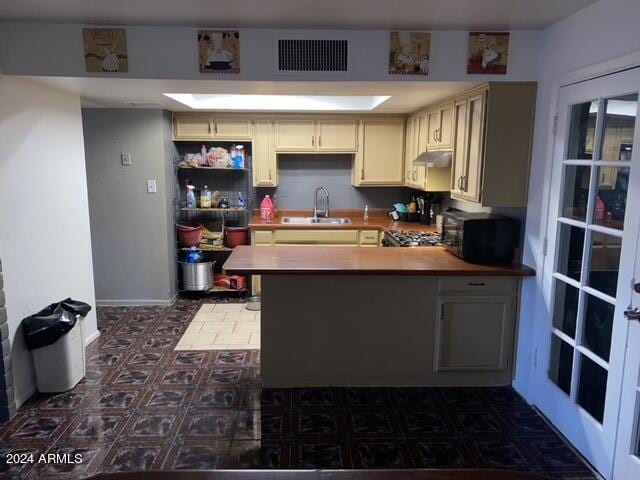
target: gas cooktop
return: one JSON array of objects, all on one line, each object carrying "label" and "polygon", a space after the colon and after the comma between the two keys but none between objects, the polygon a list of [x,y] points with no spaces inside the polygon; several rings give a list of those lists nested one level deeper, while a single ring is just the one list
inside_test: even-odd
[{"label": "gas cooktop", "polygon": [[416,231],[402,231],[392,230],[386,232],[383,241],[383,246],[390,247],[421,247],[436,246],[440,245],[440,235],[436,233],[428,233]]}]

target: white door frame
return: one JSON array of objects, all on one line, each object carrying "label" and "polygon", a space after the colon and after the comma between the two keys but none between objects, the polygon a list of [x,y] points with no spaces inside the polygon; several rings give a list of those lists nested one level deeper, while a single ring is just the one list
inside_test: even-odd
[{"label": "white door frame", "polygon": [[[561,137],[565,131],[555,133],[554,118],[556,116],[562,87],[604,76],[640,66],[640,51],[637,52],[558,76],[552,80],[550,116],[547,131],[546,161],[544,171],[544,178],[551,179],[548,183],[541,207],[541,221],[545,232],[544,237],[544,243],[549,237],[551,228],[556,229],[556,216],[558,205],[558,193],[554,194],[560,186],[559,179],[553,177],[557,170],[558,148],[563,148],[565,139]],[[535,353],[533,357],[535,371],[532,377],[534,386],[530,390],[529,400],[538,405],[548,400],[540,390],[535,385],[535,379],[545,375],[549,359],[541,358],[545,355],[537,351],[539,347],[549,343],[551,317],[547,314],[547,318],[536,318],[534,327],[533,338]],[[554,259],[545,258],[540,261],[543,268],[539,268],[537,283],[539,287],[536,293],[536,312],[547,312],[551,310],[549,294],[551,290],[552,274],[554,266]],[[594,462],[606,478],[613,478],[613,450],[601,455]],[[589,439],[585,439],[584,446],[599,448],[595,445],[589,445]],[[640,125],[636,125],[636,142],[639,136]],[[549,252],[555,253],[555,248],[549,248]],[[559,122],[566,121],[561,116]],[[615,394],[619,396],[619,389]]]}]

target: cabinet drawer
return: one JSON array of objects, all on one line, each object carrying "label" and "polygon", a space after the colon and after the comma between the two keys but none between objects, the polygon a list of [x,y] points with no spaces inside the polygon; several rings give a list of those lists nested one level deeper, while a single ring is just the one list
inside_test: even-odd
[{"label": "cabinet drawer", "polygon": [[358,241],[358,230],[283,230],[274,230],[274,240],[276,244],[350,244],[357,245]]},{"label": "cabinet drawer", "polygon": [[438,293],[443,294],[452,294],[461,293],[467,295],[471,295],[475,294],[482,295],[496,294],[513,295],[517,292],[518,279],[513,277],[440,277],[438,280]]},{"label": "cabinet drawer", "polygon": [[379,232],[376,230],[365,230],[360,232],[360,245],[379,245]]},{"label": "cabinet drawer", "polygon": [[253,241],[255,245],[271,245],[273,242],[273,231],[267,231],[257,230],[253,232]]}]

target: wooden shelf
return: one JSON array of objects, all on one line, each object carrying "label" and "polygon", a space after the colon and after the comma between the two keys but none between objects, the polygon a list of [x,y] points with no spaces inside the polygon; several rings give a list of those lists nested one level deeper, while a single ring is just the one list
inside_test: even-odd
[{"label": "wooden shelf", "polygon": [[223,167],[182,167],[178,166],[177,168],[180,170],[216,170],[233,171],[246,172],[250,170],[247,168],[238,169],[240,168]]},{"label": "wooden shelf", "polygon": [[[227,247],[226,246],[220,247],[209,247],[197,246],[196,248],[201,251],[204,252],[219,252],[217,251],[229,252],[233,251],[233,248]],[[189,251],[192,249],[185,247],[180,247],[179,250],[184,251]]]},{"label": "wooden shelf", "polygon": [[246,212],[248,208],[244,207],[234,207],[232,208],[181,208],[180,211],[203,212]]}]

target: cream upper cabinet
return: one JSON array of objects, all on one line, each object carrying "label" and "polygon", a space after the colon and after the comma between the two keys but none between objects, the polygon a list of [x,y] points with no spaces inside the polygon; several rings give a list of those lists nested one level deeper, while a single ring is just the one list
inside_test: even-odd
[{"label": "cream upper cabinet", "polygon": [[427,151],[428,145],[427,138],[428,140],[428,117],[427,112],[422,112],[416,115],[416,127],[415,131],[416,141],[416,157],[421,154]]},{"label": "cream upper cabinet", "polygon": [[428,124],[426,141],[428,150],[446,150],[452,148],[453,107],[453,103],[447,103],[428,110],[427,117]]},{"label": "cream upper cabinet", "polygon": [[215,116],[213,120],[213,131],[215,139],[246,140],[250,140],[252,137],[252,122],[250,118],[230,117],[223,117]]},{"label": "cream upper cabinet", "polygon": [[535,105],[536,85],[530,82],[498,82],[484,85],[456,98],[454,102],[453,129],[454,149],[451,186],[451,197],[485,207],[523,207],[527,204],[533,121]]},{"label": "cream upper cabinet", "polygon": [[416,135],[417,119],[416,115],[411,117],[406,120],[405,143],[405,185],[412,188],[416,188],[417,182],[416,175],[417,177],[417,167],[414,161],[417,156],[417,137]]},{"label": "cream upper cabinet", "polygon": [[278,179],[276,154],[273,147],[272,136],[272,122],[269,120],[258,120],[255,124],[253,144],[252,171],[253,175],[253,185],[256,187],[274,187],[278,185]]},{"label": "cream upper cabinet", "polygon": [[319,119],[316,126],[317,138],[317,151],[328,152],[355,152],[358,147],[358,121],[354,119]]},{"label": "cream upper cabinet", "polygon": [[403,185],[404,153],[404,133],[405,119],[401,117],[369,117],[361,120],[359,132],[359,149],[355,157],[352,182],[354,186],[388,186]]},{"label": "cream upper cabinet", "polygon": [[214,129],[211,114],[201,113],[188,113],[173,113],[173,136],[175,140],[206,140],[214,138]]},{"label": "cream upper cabinet", "polygon": [[275,135],[275,149],[280,152],[311,152],[316,150],[316,123],[314,119],[308,118],[293,118],[291,119],[277,119],[274,121]]},{"label": "cream upper cabinet", "polygon": [[451,195],[459,199],[462,194],[462,183],[466,166],[465,154],[466,150],[466,123],[467,101],[465,99],[454,102],[454,106],[453,151],[451,181]]},{"label": "cream upper cabinet", "polygon": [[476,203],[480,201],[483,160],[483,153],[485,117],[485,95],[483,93],[467,99],[467,111],[466,134],[465,143],[467,148],[465,157],[466,163],[466,167],[461,184],[463,188],[461,194],[461,198]]}]

